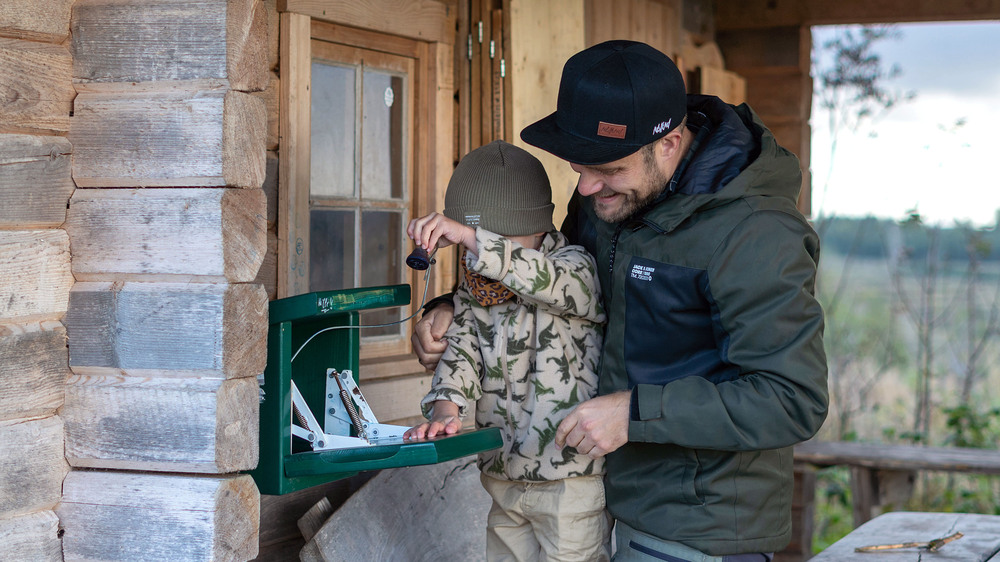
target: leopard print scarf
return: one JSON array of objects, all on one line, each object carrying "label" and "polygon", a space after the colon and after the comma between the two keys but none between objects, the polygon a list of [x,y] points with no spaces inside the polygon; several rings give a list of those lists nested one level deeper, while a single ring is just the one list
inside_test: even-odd
[{"label": "leopard print scarf", "polygon": [[501,283],[497,281],[490,279],[468,269],[464,254],[460,259],[461,267],[469,293],[474,297],[479,304],[485,307],[504,303],[517,295]]}]

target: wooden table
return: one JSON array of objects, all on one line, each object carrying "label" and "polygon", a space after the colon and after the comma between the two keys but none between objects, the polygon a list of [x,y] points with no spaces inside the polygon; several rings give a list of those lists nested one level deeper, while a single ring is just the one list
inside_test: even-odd
[{"label": "wooden table", "polygon": [[[967,562],[1000,562],[1000,516],[975,514],[908,512],[891,512],[876,517],[853,531],[810,560],[810,562]],[[917,548],[894,549],[875,552],[856,552],[855,547],[912,542],[925,542],[951,535],[957,531],[963,533],[962,537],[942,546],[935,552]]]}]

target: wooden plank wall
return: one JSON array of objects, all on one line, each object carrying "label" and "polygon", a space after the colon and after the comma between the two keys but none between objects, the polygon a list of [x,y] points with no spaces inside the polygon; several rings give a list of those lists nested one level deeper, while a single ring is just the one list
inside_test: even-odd
[{"label": "wooden plank wall", "polygon": [[73,281],[70,266],[70,241],[62,225],[74,186],[71,177],[71,144],[66,138],[74,94],[71,77],[71,56],[67,44],[72,0],[21,1],[0,4],[0,147],[0,293],[0,545],[4,546],[0,558],[14,560],[61,561],[63,557],[56,507],[60,500],[62,484],[69,468],[64,457],[63,417],[58,414],[64,400],[65,379],[69,373],[64,318]]},{"label": "wooden plank wall", "polygon": [[[268,254],[269,194],[262,189],[277,160],[267,149],[276,144],[268,118],[268,90],[273,81],[265,0],[205,0],[197,3],[168,0],[75,0],[66,26],[71,29],[72,72],[66,79],[77,95],[66,135],[73,152],[72,176],[77,188],[65,213],[65,234],[76,283],[63,294],[69,369],[61,412],[66,460],[71,467],[58,508],[65,559],[127,560],[157,558],[248,560],[258,555],[259,494],[250,476],[240,473],[258,464],[258,375],[265,367],[269,272],[261,269]],[[45,520],[30,522],[44,530]]]}]

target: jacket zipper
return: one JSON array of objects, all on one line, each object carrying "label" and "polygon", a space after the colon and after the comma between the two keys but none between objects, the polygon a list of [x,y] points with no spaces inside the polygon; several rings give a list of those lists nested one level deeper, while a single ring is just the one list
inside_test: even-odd
[{"label": "jacket zipper", "polygon": [[505,383],[506,399],[505,412],[508,427],[511,428],[512,440],[516,429],[511,418],[511,411],[512,403],[511,392],[512,382],[509,374],[507,356],[507,340],[508,323],[505,318],[502,326],[501,335],[498,352],[497,354],[502,363],[502,370]]}]

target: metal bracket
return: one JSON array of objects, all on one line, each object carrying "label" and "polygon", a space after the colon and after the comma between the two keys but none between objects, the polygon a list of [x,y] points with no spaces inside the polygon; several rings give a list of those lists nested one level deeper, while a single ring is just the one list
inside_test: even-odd
[{"label": "metal bracket", "polygon": [[[340,371],[331,368],[327,370],[324,406],[324,423],[322,429],[293,381],[291,381],[293,408],[292,435],[309,441],[314,451],[369,446],[394,442],[402,442],[403,433],[410,427],[379,423],[354,379],[352,371],[348,370]],[[358,437],[349,436],[353,426]]]}]

